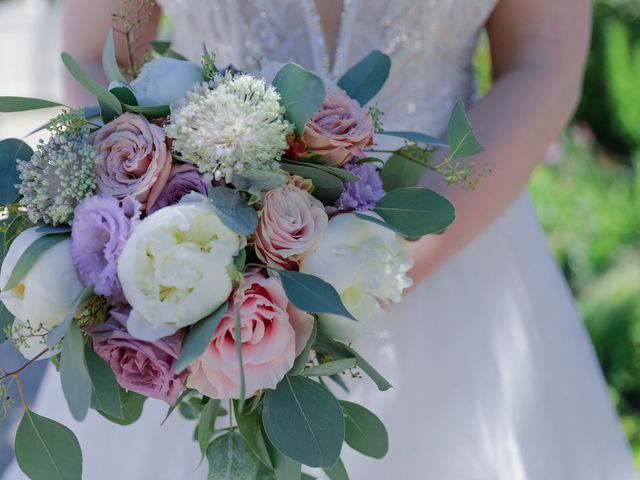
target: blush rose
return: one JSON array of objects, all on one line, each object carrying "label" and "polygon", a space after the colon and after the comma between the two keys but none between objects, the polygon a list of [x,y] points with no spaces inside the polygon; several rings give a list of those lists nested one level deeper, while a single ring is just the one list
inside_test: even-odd
[{"label": "blush rose", "polygon": [[307,152],[321,155],[327,164],[338,166],[344,165],[355,156],[364,156],[363,148],[373,143],[374,124],[371,116],[343,91],[328,89],[321,109],[307,121],[302,139],[305,148]]},{"label": "blush rose", "polygon": [[297,270],[299,258],[314,245],[327,227],[328,219],[322,204],[308,193],[293,185],[288,184],[268,192],[264,195],[264,202],[255,236],[255,247],[258,257],[272,267],[290,270]]},{"label": "blush rose", "polygon": [[[268,277],[254,270],[248,273],[243,284],[237,288],[231,298],[231,304],[228,311],[221,321],[207,349],[191,366],[191,374],[187,381],[188,387],[193,388],[210,397],[220,399],[238,398],[240,394],[241,375],[235,340],[237,336],[241,335],[246,397],[254,396],[259,390],[275,388],[278,383],[292,367],[296,357],[302,352],[313,330],[313,317],[297,309],[289,303],[279,279],[275,277]],[[240,314],[241,332],[236,331],[235,310]]]}]

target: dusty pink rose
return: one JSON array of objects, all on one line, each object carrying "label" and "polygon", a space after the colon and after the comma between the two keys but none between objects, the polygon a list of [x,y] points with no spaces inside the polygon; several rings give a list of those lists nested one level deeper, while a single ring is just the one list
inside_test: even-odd
[{"label": "dusty pink rose", "polygon": [[315,243],[327,227],[328,219],[322,203],[303,190],[289,184],[267,192],[264,196],[264,202],[255,236],[255,247],[258,257],[270,266],[290,270],[297,270],[299,260]]},{"label": "dusty pink rose", "polygon": [[[212,398],[223,399],[238,398],[240,394],[241,375],[235,341],[237,335],[241,334],[243,363],[245,379],[246,396],[251,397],[260,390],[274,388],[292,367],[296,357],[304,348],[313,330],[313,317],[295,308],[289,303],[279,279],[275,277],[268,277],[256,271],[247,273],[244,283],[236,289],[231,298],[231,304],[227,313],[223,318],[205,352],[190,366],[191,373],[187,380],[187,386],[195,389]],[[239,311],[241,323],[241,333],[235,330],[235,310]]]},{"label": "dusty pink rose", "polygon": [[323,104],[319,112],[312,116],[306,124],[303,136],[303,141],[307,152],[315,153],[323,156],[325,162],[331,165],[341,166],[355,156],[364,156],[363,148],[373,143],[374,125],[372,117],[343,91],[328,89]]},{"label": "dusty pink rose", "polygon": [[159,126],[149,122],[143,116],[127,112],[99,129],[93,137],[93,144],[99,154],[100,162],[97,168],[97,186],[99,191],[120,199],[129,196],[136,198],[147,210],[152,207],[168,180],[172,164],[171,152],[167,146],[164,130]]},{"label": "dusty pink rose", "polygon": [[129,307],[122,306],[111,310],[110,317],[106,322],[93,326],[85,327],[85,332],[93,338],[93,350],[107,362],[114,373],[119,384],[124,388],[146,396],[159,399],[173,406],[185,388],[185,382],[188,371],[175,375],[175,366],[180,356],[185,330],[180,330],[173,335],[151,342],[139,340],[128,333],[126,326],[130,311]]}]

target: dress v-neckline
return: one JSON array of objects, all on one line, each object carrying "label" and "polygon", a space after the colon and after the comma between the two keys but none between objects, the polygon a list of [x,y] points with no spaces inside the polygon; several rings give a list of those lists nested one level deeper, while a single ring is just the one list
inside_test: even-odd
[{"label": "dress v-neckline", "polygon": [[317,0],[305,0],[304,4],[311,19],[312,34],[315,49],[318,53],[320,58],[316,58],[316,67],[324,69],[328,75],[335,75],[342,62],[344,56],[345,42],[345,38],[348,28],[348,19],[352,8],[356,0],[343,0],[342,8],[338,16],[339,23],[334,44],[334,51],[330,52],[328,48],[326,32],[322,26],[322,18],[318,9]]}]

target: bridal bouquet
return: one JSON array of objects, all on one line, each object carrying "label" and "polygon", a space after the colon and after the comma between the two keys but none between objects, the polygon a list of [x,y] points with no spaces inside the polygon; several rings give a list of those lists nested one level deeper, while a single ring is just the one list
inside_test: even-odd
[{"label": "bridal bouquet", "polygon": [[[384,305],[398,300],[411,282],[407,275],[412,263],[402,241],[445,230],[455,217],[452,205],[435,192],[415,186],[421,169],[438,170],[450,182],[475,183],[478,175],[463,158],[481,150],[460,103],[453,109],[446,141],[419,133],[382,130],[380,110],[366,106],[382,87],[390,71],[390,58],[375,50],[334,84],[295,64],[267,65],[262,72],[241,72],[230,66],[220,69],[206,49],[200,65],[183,59],[163,43],[155,43],[156,53],[135,75],[124,75],[116,63],[112,32],[105,43],[103,65],[110,87],[97,83],[66,53],[61,57],[73,77],[96,97],[98,107],[65,109],[45,126],[52,135],[33,150],[18,138],[0,141],[0,203],[4,204],[3,241],[6,253],[0,274],[2,341],[10,338],[29,361],[50,358],[58,369],[70,411],[77,420],[84,419],[89,408],[124,426],[137,420],[147,397],[161,400],[195,422],[195,438],[213,479],[300,479],[302,465],[323,468],[332,479],[348,478],[339,456],[344,443],[366,455],[381,459],[387,452],[388,436],[379,418],[359,404],[338,400],[327,386],[330,382],[348,392],[346,377],[368,376],[382,391],[392,387],[349,343],[380,329]],[[20,468],[32,479],[81,479],[81,449],[71,430],[32,411],[22,397],[24,413],[16,434],[15,451]],[[30,98],[0,97],[0,112],[12,112],[57,106],[54,102]],[[401,145],[385,163],[375,156],[377,135],[399,136]],[[435,146],[450,149],[447,157],[434,165],[429,160]],[[19,371],[1,373],[3,394],[11,381],[19,383]]]}]

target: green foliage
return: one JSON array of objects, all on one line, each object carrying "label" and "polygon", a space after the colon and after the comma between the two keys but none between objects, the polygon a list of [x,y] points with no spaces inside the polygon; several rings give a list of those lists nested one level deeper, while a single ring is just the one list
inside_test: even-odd
[{"label": "green foliage", "polygon": [[325,87],[322,79],[313,73],[293,63],[288,63],[280,69],[272,83],[274,85],[281,97],[281,104],[285,110],[285,118],[295,126],[296,134],[301,135],[307,120],[320,109],[324,99],[325,93]]},{"label": "green foliage", "polygon": [[268,437],[278,451],[290,458],[312,467],[331,467],[338,461],[345,435],[344,417],[340,406],[334,396],[321,384],[300,376],[291,377],[287,376],[278,385],[275,390],[266,391],[262,416],[264,427]]},{"label": "green foliage", "polygon": [[17,186],[20,182],[17,166],[17,160],[27,160],[33,155],[33,150],[24,142],[18,139],[11,138],[0,141],[0,205],[8,205],[16,201],[19,194]]},{"label": "green foliage", "polygon": [[211,340],[216,329],[227,310],[229,304],[225,303],[209,316],[201,320],[191,327],[185,338],[180,357],[175,368],[176,373],[180,373],[191,363],[202,354]]},{"label": "green foliage", "polygon": [[26,409],[17,431],[15,441],[15,453],[17,462],[23,472],[32,480],[80,480],[82,476],[82,455],[79,443],[76,437],[67,427],[47,418],[41,416]]},{"label": "green foliage", "polygon": [[613,152],[628,157],[632,151],[639,148],[637,122],[634,134],[629,135],[628,121],[635,116],[632,110],[638,111],[638,90],[632,86],[637,85],[640,51],[640,3],[636,0],[595,0],[594,5],[594,17],[591,49],[587,65],[583,97],[575,118],[590,125],[600,143]]},{"label": "green foliage", "polygon": [[349,96],[357,101],[362,107],[367,103],[381,90],[389,75],[391,67],[391,60],[387,55],[378,50],[374,50],[362,60],[346,72],[338,81],[338,86],[344,90]]},{"label": "green foliage", "polygon": [[345,440],[347,444],[355,450],[370,457],[380,459],[386,455],[388,450],[388,436],[387,431],[384,425],[377,416],[362,406],[358,404],[346,401],[341,401],[340,403],[345,415]]},{"label": "green foliage", "polygon": [[251,234],[256,230],[258,222],[257,214],[254,208],[250,206],[238,191],[230,189],[226,187],[217,187],[211,189],[209,193],[209,199],[220,219],[226,226],[237,234],[246,236]]},{"label": "green foliage", "polygon": [[122,417],[122,409],[119,386],[114,373],[106,361],[96,354],[93,349],[87,346],[85,350],[86,361],[92,385],[91,407],[95,409],[117,417]]},{"label": "green foliage", "polygon": [[357,321],[343,304],[339,295],[332,285],[315,276],[300,272],[280,270],[276,270],[280,277],[283,287],[288,298],[294,305],[303,311],[311,313],[323,313],[340,315],[355,321]]},{"label": "green foliage", "polygon": [[258,472],[258,464],[256,459],[250,450],[242,436],[237,432],[230,432],[217,438],[212,442],[207,451],[207,457],[209,464],[209,471],[208,478],[216,480],[255,480]]},{"label": "green foliage", "polygon": [[71,322],[65,335],[64,342],[61,354],[60,367],[60,378],[63,392],[73,417],[78,421],[82,421],[86,416],[91,403],[93,386],[86,361],[84,343],[82,333],[75,323]]},{"label": "green foliage", "polygon": [[283,170],[287,171],[291,174],[298,175],[311,180],[313,182],[314,188],[312,195],[321,201],[326,204],[331,204],[339,198],[343,190],[343,181],[332,173],[327,171],[315,168],[308,164],[283,162],[281,166]]}]

